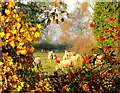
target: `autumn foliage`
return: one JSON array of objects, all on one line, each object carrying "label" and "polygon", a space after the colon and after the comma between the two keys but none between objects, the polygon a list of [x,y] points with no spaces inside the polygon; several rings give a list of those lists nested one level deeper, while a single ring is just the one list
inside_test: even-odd
[{"label": "autumn foliage", "polygon": [[[120,66],[119,61],[114,53],[114,51],[115,51],[113,47],[120,39],[119,27],[116,21],[117,19],[116,15],[115,14],[112,18],[112,15],[109,16],[104,20],[99,19],[100,22],[104,22],[103,24],[101,23],[96,22],[96,20],[92,23],[89,25],[94,29],[95,37],[97,38],[98,44],[98,49],[94,48],[90,49],[91,54],[89,55],[87,54],[82,56],[83,60],[84,61],[80,62],[82,65],[81,67],[71,66],[66,66],[68,67],[68,71],[66,75],[60,75],[60,77],[57,73],[49,78],[48,77],[41,79],[40,75],[31,69],[34,67],[32,63],[34,58],[33,55],[34,48],[33,47],[33,41],[34,41],[40,36],[39,29],[43,27],[39,24],[33,24],[28,20],[30,20],[29,15],[27,12],[18,12],[18,11],[15,7],[16,3],[14,2],[5,2],[7,3],[2,3],[2,9],[3,7],[1,19],[2,30],[1,28],[2,48],[2,62],[0,62],[0,66],[2,67],[2,82],[0,82],[2,88],[0,92],[14,92],[12,91],[28,92],[32,90],[40,88],[39,89],[39,91],[53,91],[57,93],[61,92],[66,91],[77,93],[98,93],[96,92],[103,93],[119,93],[120,91],[120,73],[119,75],[120,70]],[[96,60],[98,55],[102,55],[101,60],[100,58],[101,64],[97,65],[95,63]],[[56,60],[56,63],[60,64],[60,60]],[[119,4],[112,4],[110,5],[116,6]],[[97,56],[93,56],[96,52]],[[56,2],[54,6],[58,6],[56,4]],[[90,41],[85,40],[87,41],[86,43]],[[61,4],[60,1],[59,4]],[[108,26],[105,25],[108,24]],[[106,10],[109,11],[111,10]]]},{"label": "autumn foliage", "polygon": [[[2,24],[1,22],[2,28],[1,36],[2,40],[2,62],[0,62],[0,64],[2,67],[2,90],[13,91],[21,91],[25,90],[29,91],[30,90],[33,85],[34,87],[35,82],[33,82],[33,80],[34,76],[37,76],[37,73],[36,75],[32,76],[31,74],[34,74],[31,69],[32,67],[33,58],[32,54],[34,50],[34,49],[32,46],[32,42],[37,39],[40,35],[39,30],[42,26],[40,24],[36,24],[32,25],[29,21],[28,14],[24,14],[24,12],[18,12],[18,10],[14,8],[16,3],[14,2],[5,2],[7,3],[2,3],[2,7],[3,9],[1,18]],[[26,20],[26,21],[23,20],[23,16]],[[32,81],[27,81],[30,79]]]}]

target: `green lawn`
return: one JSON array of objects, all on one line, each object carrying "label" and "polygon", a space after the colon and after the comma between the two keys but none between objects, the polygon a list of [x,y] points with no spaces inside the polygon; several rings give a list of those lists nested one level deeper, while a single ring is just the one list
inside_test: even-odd
[{"label": "green lawn", "polygon": [[[53,74],[54,70],[55,72],[55,66],[59,63],[56,63],[54,59],[53,61],[48,60],[48,53],[35,52],[34,55],[34,57],[38,57],[41,58],[42,62],[43,73],[44,72],[49,72],[46,74]],[[57,55],[57,59],[60,60],[62,60],[62,58],[64,54],[65,53],[54,53]]]},{"label": "green lawn", "polygon": [[[54,62],[56,61],[54,60],[50,62],[50,60],[48,60],[48,53],[35,52],[34,55],[34,57],[38,57],[41,58],[42,62],[43,73],[44,72],[49,72],[46,74],[50,74],[48,75],[53,74],[54,70],[55,72],[55,66],[59,63]],[[62,58],[64,54],[65,53],[53,53],[57,55],[57,59],[60,60],[62,60]],[[77,63],[76,66],[81,66],[81,63]]]}]

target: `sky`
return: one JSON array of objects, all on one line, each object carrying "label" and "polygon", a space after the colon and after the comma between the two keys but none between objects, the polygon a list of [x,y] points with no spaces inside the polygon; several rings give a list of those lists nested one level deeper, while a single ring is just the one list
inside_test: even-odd
[{"label": "sky", "polygon": [[[75,3],[78,1],[78,2],[82,2],[83,0],[61,0],[64,1],[69,6],[67,7],[67,11],[70,13],[71,12],[75,9]],[[84,1],[85,1],[85,0]]]}]

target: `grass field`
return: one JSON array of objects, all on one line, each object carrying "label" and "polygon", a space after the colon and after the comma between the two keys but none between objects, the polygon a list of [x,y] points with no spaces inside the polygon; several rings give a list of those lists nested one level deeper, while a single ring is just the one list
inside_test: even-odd
[{"label": "grass field", "polygon": [[[42,62],[43,73],[44,72],[45,72],[50,75],[53,74],[54,70],[55,72],[55,66],[59,63],[54,62],[56,61],[54,60],[50,62],[50,60],[48,60],[48,53],[35,52],[34,55],[34,57],[38,57],[41,58]],[[53,53],[57,55],[57,59],[60,60],[62,60],[62,58],[64,54],[65,53]],[[76,66],[81,66],[81,63],[77,63]]]},{"label": "grass field", "polygon": [[[46,74],[53,74],[54,70],[55,72],[55,67],[58,63],[55,62],[55,60],[50,61],[49,59],[48,61],[48,53],[35,52],[34,55],[34,57],[38,57],[41,58],[42,62],[42,63],[43,72],[49,72]],[[64,54],[65,53],[54,53],[57,55],[57,59],[60,60],[62,60],[62,58]]]}]

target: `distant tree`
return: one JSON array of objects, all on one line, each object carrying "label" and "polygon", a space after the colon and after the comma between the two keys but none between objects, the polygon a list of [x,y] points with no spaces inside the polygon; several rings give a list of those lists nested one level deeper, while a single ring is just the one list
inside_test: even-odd
[{"label": "distant tree", "polygon": [[78,2],[76,3],[77,7],[73,13],[72,11],[72,19],[76,20],[72,23],[72,27],[71,32],[72,33],[76,36],[74,37],[86,37],[92,34],[92,32],[89,27],[89,23],[91,19],[91,16],[88,3],[86,2],[80,3]]},{"label": "distant tree", "polygon": [[84,38],[78,38],[74,40],[74,45],[71,49],[74,51],[82,54],[86,53],[90,54],[89,53],[87,50],[91,48],[96,47],[96,41],[94,37],[88,36],[90,37]]},{"label": "distant tree", "polygon": [[61,24],[62,29],[62,33],[59,39],[62,43],[70,43],[73,45],[70,47],[68,47],[77,52],[85,53],[88,48],[92,48],[91,47],[96,45],[96,41],[93,34],[91,28],[90,30],[89,24],[92,19],[92,13],[90,13],[91,11],[89,9],[90,7],[88,3],[86,2],[81,3],[77,2],[76,4],[76,8],[73,12],[69,14],[69,18],[65,20],[63,24]]},{"label": "distant tree", "polygon": [[90,14],[89,5],[87,2],[79,3],[78,1],[76,4],[76,8],[73,12],[69,14],[69,18],[66,19],[63,24],[61,24],[62,33],[59,39],[61,42],[73,42],[73,41],[77,36],[77,38],[84,37],[88,37],[92,35],[93,37],[92,31],[89,27],[89,24],[92,18],[91,19],[92,14]]}]

